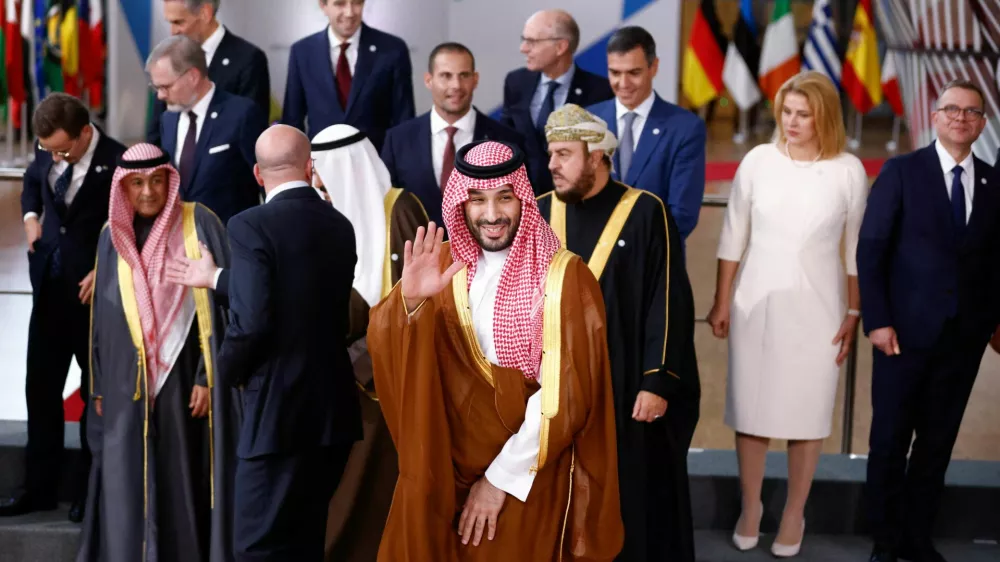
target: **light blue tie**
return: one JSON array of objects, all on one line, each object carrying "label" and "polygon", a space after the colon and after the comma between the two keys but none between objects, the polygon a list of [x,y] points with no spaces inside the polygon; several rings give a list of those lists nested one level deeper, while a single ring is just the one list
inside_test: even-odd
[{"label": "light blue tie", "polygon": [[620,133],[619,152],[619,166],[620,164],[619,177],[621,182],[626,182],[633,155],[633,124],[637,114],[633,112],[628,112],[623,117],[624,124],[623,129]]}]

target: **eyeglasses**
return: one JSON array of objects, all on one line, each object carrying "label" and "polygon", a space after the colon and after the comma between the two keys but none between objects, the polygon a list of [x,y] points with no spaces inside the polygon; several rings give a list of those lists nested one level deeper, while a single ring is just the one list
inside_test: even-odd
[{"label": "eyeglasses", "polygon": [[65,159],[69,158],[71,154],[76,147],[81,137],[76,137],[78,138],[74,139],[70,149],[67,151],[56,151],[48,149],[43,146],[40,141],[36,142],[38,149],[44,152],[47,152],[55,156]]},{"label": "eyeglasses", "polygon": [[949,105],[938,109],[942,112],[950,119],[955,119],[962,115],[966,119],[970,121],[976,121],[984,117],[985,113],[982,109],[976,108],[962,108],[955,105]]},{"label": "eyeglasses", "polygon": [[559,41],[567,38],[559,37],[537,38],[530,38],[522,36],[520,38],[521,43],[527,43],[530,47],[534,47],[538,43],[546,41]]}]

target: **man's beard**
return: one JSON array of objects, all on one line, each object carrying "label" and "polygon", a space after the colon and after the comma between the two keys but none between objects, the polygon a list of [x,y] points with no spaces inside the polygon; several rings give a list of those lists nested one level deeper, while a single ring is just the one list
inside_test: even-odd
[{"label": "man's beard", "polygon": [[555,194],[558,199],[564,203],[572,205],[581,202],[593,189],[596,175],[594,169],[585,166],[579,177],[568,190],[561,191],[556,187]]},{"label": "man's beard", "polygon": [[[465,220],[468,230],[478,244],[484,251],[495,252],[503,251],[510,247],[515,239],[519,225],[520,217],[515,221],[508,218],[503,218],[493,221],[479,220],[474,225],[466,214]],[[485,237],[482,233],[480,227],[483,226],[497,226],[503,224],[507,226],[507,232],[504,238],[497,240],[493,240]]]}]

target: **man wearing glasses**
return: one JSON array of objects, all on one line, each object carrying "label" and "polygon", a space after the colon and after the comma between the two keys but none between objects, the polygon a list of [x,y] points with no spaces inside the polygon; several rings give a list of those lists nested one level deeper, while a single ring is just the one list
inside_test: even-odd
[{"label": "man wearing glasses", "polygon": [[[33,116],[33,130],[39,138],[34,160],[24,175],[21,201],[28,249],[29,273],[33,291],[33,306],[28,329],[27,365],[25,387],[28,418],[28,440],[26,449],[25,486],[6,500],[0,500],[0,517],[57,509],[59,477],[63,463],[64,433],[63,391],[71,361],[74,356],[84,373],[88,370],[89,303],[93,288],[97,241],[108,216],[110,186],[117,159],[125,150],[121,144],[104,134],[92,123],[87,109],[76,97],[54,92],[39,104]],[[76,469],[70,520],[82,521],[90,461],[86,437],[87,407],[80,421],[81,459]],[[81,398],[88,404],[89,388],[83,383],[80,389]]]},{"label": "man wearing glasses", "polygon": [[971,82],[960,80],[945,85],[932,116],[938,139],[926,148],[887,160],[870,192],[857,252],[864,329],[873,344],[872,419],[867,480],[868,516],[875,544],[870,562],[894,562],[900,558],[916,562],[940,562],[945,560],[935,549],[930,538],[951,454],[987,343],[1000,324],[1000,301],[996,289],[1000,280],[1000,178],[995,169],[973,155],[971,149],[986,125],[982,90]]},{"label": "man wearing glasses", "polygon": [[226,224],[231,216],[260,203],[260,189],[252,173],[256,160],[254,149],[257,139],[267,126],[266,117],[252,100],[227,93],[216,86],[209,78],[204,50],[198,43],[182,34],[165,39],[153,51],[146,62],[146,70],[158,99],[166,103],[167,110],[160,122],[163,150],[169,154],[180,175],[182,201],[203,203]]},{"label": "man wearing glasses", "polygon": [[548,168],[548,155],[544,127],[550,114],[568,102],[585,107],[615,97],[607,78],[585,71],[575,64],[573,58],[579,44],[580,34],[578,25],[570,14],[562,10],[546,10],[535,13],[526,21],[521,37],[520,50],[526,59],[526,66],[509,73],[505,80],[501,122],[524,136],[529,174],[536,196],[553,190],[553,180]]}]

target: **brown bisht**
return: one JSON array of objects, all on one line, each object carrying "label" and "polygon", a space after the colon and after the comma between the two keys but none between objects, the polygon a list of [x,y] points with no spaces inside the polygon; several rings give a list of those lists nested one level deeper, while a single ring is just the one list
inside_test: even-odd
[{"label": "brown bisht", "polygon": [[[379,562],[446,562],[611,561],[621,549],[623,534],[619,503],[614,411],[606,339],[604,306],[598,284],[582,259],[560,249],[552,260],[545,283],[543,345],[541,373],[542,424],[536,476],[526,503],[508,495],[499,516],[494,540],[483,539],[479,546],[462,545],[457,523],[472,484],[480,478],[524,420],[527,398],[539,389],[539,384],[519,371],[489,363],[484,356],[475,335],[468,303],[467,269],[461,270],[441,293],[408,313],[398,286],[372,310],[368,338],[380,404],[398,453],[400,474],[378,556]],[[442,271],[453,262],[447,243],[442,251]]]}]

